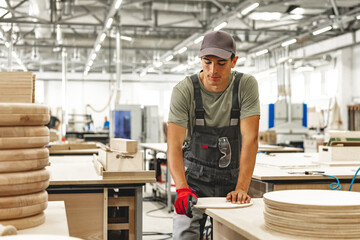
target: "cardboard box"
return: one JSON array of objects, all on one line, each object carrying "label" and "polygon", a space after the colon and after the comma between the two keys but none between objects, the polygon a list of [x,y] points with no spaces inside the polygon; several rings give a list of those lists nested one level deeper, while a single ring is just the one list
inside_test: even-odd
[{"label": "cardboard box", "polygon": [[107,171],[132,171],[143,170],[144,168],[144,153],[143,151],[139,151],[134,154],[130,154],[122,152],[102,149],[100,149],[99,152],[99,160],[103,166],[103,168]]},{"label": "cardboard box", "polygon": [[121,151],[119,152],[136,153],[137,151],[138,145],[136,140],[127,139],[119,138],[111,138],[110,141],[110,149],[112,150]]}]

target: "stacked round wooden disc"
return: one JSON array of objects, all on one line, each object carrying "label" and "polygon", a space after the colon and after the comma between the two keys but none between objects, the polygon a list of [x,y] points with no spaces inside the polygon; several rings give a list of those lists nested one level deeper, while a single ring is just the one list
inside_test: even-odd
[{"label": "stacked round wooden disc", "polygon": [[360,193],[356,192],[329,190],[287,190],[285,191],[277,191],[265,193],[263,197],[265,205],[264,216],[266,227],[271,230],[288,234],[295,236],[302,236],[311,238],[338,239],[360,239]]},{"label": "stacked round wooden disc", "polygon": [[38,104],[0,103],[0,224],[15,226],[18,230],[33,227],[42,224],[45,220],[45,216],[43,212],[46,209],[48,197],[45,190],[49,184],[49,172],[44,168],[48,165],[49,159],[49,151],[45,147],[49,142],[49,129],[43,125],[48,123],[50,118],[47,106]]}]

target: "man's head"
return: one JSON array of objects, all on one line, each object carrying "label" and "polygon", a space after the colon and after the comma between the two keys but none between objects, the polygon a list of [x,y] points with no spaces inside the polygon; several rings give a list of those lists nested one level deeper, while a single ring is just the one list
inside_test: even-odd
[{"label": "man's head", "polygon": [[229,59],[232,55],[236,56],[236,44],[234,40],[231,35],[225,32],[221,31],[215,31],[209,33],[205,35],[198,55],[200,58],[206,56],[214,56],[225,59]]},{"label": "man's head", "polygon": [[236,55],[236,45],[234,40],[231,35],[225,32],[221,31],[214,31],[216,32],[211,32],[205,35],[198,55],[201,59],[203,70],[203,72],[199,75],[206,89],[217,92],[222,91],[226,88],[231,69],[235,67],[238,57],[234,55]]}]

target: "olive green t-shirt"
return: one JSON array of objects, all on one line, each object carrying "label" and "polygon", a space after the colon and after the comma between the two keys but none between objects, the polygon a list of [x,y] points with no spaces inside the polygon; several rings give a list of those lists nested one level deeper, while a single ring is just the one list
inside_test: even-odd
[{"label": "olive green t-shirt", "polygon": [[[205,112],[205,118],[206,126],[215,127],[224,127],[230,125],[230,116],[232,105],[232,96],[236,71],[232,71],[229,77],[228,85],[224,91],[220,92],[213,92],[206,90],[199,76],[200,72],[197,74],[200,85],[203,105]],[[189,140],[195,124],[195,107],[194,90],[191,78],[188,75],[184,80],[180,81],[173,89],[171,98],[170,109],[168,120],[169,123],[174,123],[180,126],[187,128],[187,133],[186,140]],[[256,79],[252,76],[244,73],[240,80],[238,94],[240,110],[240,119],[256,115],[260,115],[260,108],[258,86]]]}]

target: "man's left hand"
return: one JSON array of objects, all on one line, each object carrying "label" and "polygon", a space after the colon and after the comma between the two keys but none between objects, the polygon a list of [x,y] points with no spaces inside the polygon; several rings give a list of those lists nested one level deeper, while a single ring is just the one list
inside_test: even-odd
[{"label": "man's left hand", "polygon": [[227,194],[226,199],[228,201],[230,201],[235,204],[241,204],[250,203],[251,198],[252,197],[248,196],[247,192],[244,191],[239,189],[240,190],[235,190]]}]

